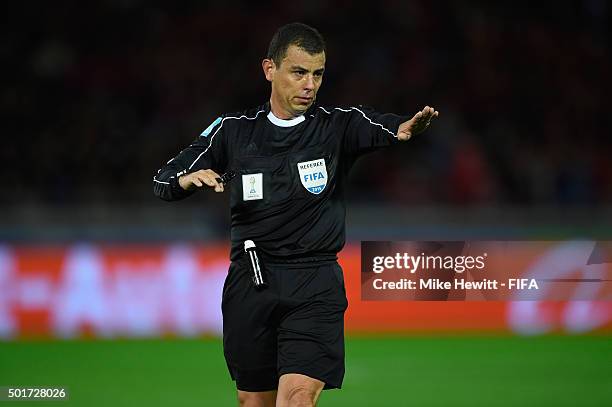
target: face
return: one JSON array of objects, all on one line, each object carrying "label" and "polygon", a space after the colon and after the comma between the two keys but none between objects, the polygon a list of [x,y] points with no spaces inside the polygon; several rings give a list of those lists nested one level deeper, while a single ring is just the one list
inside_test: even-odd
[{"label": "face", "polygon": [[325,64],[325,52],[313,55],[292,44],[287,50],[286,56],[279,65],[269,59],[264,59],[262,66],[267,80],[271,82],[272,86],[271,101],[273,113],[280,118],[287,119],[303,114],[315,101],[318,90],[321,85]]}]

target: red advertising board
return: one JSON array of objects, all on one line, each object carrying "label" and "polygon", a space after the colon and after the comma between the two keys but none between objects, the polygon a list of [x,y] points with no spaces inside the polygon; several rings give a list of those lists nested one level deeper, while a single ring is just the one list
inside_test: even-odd
[{"label": "red advertising board", "polygon": [[[224,244],[119,245],[79,244],[58,246],[0,245],[0,339],[27,337],[119,337],[172,335],[191,336],[221,333],[220,301],[222,288],[228,264],[228,246]],[[549,332],[612,332],[612,302],[599,299],[592,301],[514,301],[460,302],[430,301],[363,301],[361,296],[360,249],[358,244],[348,244],[341,254],[339,261],[344,270],[349,307],[346,316],[347,333],[409,332],[413,333],[460,332],[544,333]]]}]

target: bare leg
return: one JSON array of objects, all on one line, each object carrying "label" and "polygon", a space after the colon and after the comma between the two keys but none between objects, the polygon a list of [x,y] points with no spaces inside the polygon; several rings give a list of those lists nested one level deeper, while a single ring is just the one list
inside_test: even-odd
[{"label": "bare leg", "polygon": [[277,391],[253,392],[244,391],[238,390],[238,401],[240,407],[275,407],[276,399],[277,395]]},{"label": "bare leg", "polygon": [[279,380],[278,395],[276,401],[276,407],[312,407],[316,406],[318,398],[324,386],[324,382],[305,375],[292,373],[282,375]]}]

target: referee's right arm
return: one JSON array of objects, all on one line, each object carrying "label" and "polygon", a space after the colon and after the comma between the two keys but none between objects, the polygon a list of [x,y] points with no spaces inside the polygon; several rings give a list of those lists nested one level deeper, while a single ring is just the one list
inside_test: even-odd
[{"label": "referee's right arm", "polygon": [[224,121],[220,118],[212,123],[206,130],[187,147],[161,167],[153,178],[153,188],[155,195],[164,200],[169,201],[179,200],[191,195],[197,188],[208,186],[214,188],[216,192],[223,192],[223,185],[216,180],[225,168],[226,157],[222,143],[221,127]]}]

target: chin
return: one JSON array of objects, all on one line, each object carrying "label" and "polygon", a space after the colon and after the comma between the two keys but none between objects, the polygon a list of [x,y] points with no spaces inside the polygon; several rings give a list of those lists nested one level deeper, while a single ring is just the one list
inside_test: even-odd
[{"label": "chin", "polygon": [[292,109],[296,116],[299,115],[300,115],[307,111],[310,106],[304,105],[296,105],[298,106],[293,106],[293,109]]},{"label": "chin", "polygon": [[294,110],[299,112],[302,113],[306,111],[312,106],[313,102],[311,102],[307,104],[302,104],[294,105]]}]

